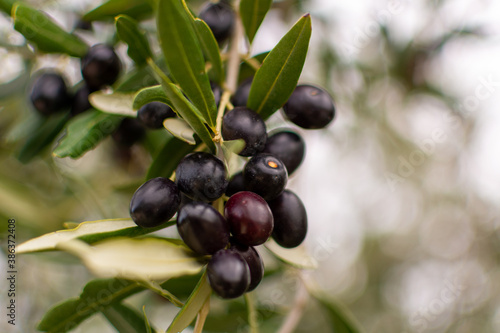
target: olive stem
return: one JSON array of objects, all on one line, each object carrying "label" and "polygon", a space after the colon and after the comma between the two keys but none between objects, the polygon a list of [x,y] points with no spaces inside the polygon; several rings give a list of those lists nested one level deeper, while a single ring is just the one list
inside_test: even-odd
[{"label": "olive stem", "polygon": [[168,291],[162,288],[158,283],[154,281],[149,281],[143,280],[138,282],[141,284],[152,291],[153,291],[165,298],[178,307],[183,307],[184,305],[177,297]]},{"label": "olive stem", "polygon": [[259,331],[258,327],[257,314],[255,307],[255,301],[252,293],[245,293],[244,297],[247,304],[248,314],[248,320],[250,328],[250,333],[258,333]]},{"label": "olive stem", "polygon": [[293,306],[291,310],[286,317],[282,325],[278,331],[278,333],[292,333],[295,329],[299,322],[303,314],[304,309],[307,303],[309,296],[308,290],[302,280],[300,280],[297,292],[294,301]]},{"label": "olive stem", "polygon": [[233,94],[236,90],[237,86],[238,76],[240,60],[239,47],[239,42],[243,35],[243,29],[239,11],[238,12],[239,5],[239,1],[236,1],[234,5],[235,10],[236,14],[235,30],[231,38],[231,47],[229,52],[228,65],[226,80],[227,89]]},{"label": "olive stem", "polygon": [[210,310],[210,297],[208,297],[198,314],[193,333],[202,333],[203,331],[203,327]]}]

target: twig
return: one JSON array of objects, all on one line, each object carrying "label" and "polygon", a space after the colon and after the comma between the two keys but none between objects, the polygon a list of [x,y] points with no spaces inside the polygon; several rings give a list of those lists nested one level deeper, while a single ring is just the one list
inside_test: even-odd
[{"label": "twig", "polygon": [[193,333],[202,333],[203,327],[210,310],[210,297],[208,297],[200,311],[199,311],[197,319],[195,325]]},{"label": "twig", "polygon": [[250,328],[250,333],[259,333],[257,317],[257,313],[255,309],[255,303],[254,298],[252,293],[246,293],[245,296],[245,300],[247,304],[248,312],[248,320]]},{"label": "twig", "polygon": [[299,322],[303,314],[304,309],[307,303],[309,296],[308,290],[302,281],[299,284],[298,288],[292,309],[288,314],[278,332],[279,333],[292,333],[295,329]]},{"label": "twig", "polygon": [[241,19],[238,11],[239,5],[239,1],[235,1],[234,7],[236,11],[236,15],[235,30],[232,36],[231,41],[231,47],[229,53],[228,66],[226,80],[226,87],[232,94],[236,91],[238,78],[239,67],[240,63],[239,46],[239,42],[243,34],[243,29]]},{"label": "twig", "polygon": [[177,297],[168,291],[162,288],[157,282],[153,281],[148,281],[144,280],[139,282],[139,283],[143,285],[147,288],[153,291],[172,302],[175,306],[180,307],[184,305]]}]

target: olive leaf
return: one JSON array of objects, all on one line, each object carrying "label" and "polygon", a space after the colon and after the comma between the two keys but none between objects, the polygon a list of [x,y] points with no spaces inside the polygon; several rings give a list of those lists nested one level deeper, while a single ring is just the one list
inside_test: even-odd
[{"label": "olive leaf", "polygon": [[133,109],[133,104],[135,93],[130,93],[116,92],[109,94],[100,91],[89,94],[89,101],[94,108],[104,113],[122,116],[131,117],[137,117],[137,112]]},{"label": "olive leaf", "polygon": [[299,268],[308,269],[313,269],[317,268],[317,261],[313,257],[309,256],[303,244],[295,248],[290,249],[284,248],[278,245],[272,238],[265,243],[265,248],[271,252],[275,256],[279,259],[291,265]]},{"label": "olive leaf", "polygon": [[91,246],[82,241],[73,239],[65,242],[58,243],[57,248],[70,253],[80,258],[88,269],[97,276],[107,278],[112,277],[146,281],[151,280],[164,280],[174,277],[197,274],[203,267],[203,257],[197,256],[184,245],[162,238],[146,238],[134,239],[121,237],[109,239],[96,243]]},{"label": "olive leaf", "polygon": [[38,50],[49,53],[64,53],[76,57],[82,57],[87,53],[88,47],[79,37],[65,31],[58,25],[46,14],[21,3],[17,3],[13,5],[12,11],[14,22],[14,28],[18,31],[29,41],[35,44]]},{"label": "olive leaf", "polygon": [[240,5],[240,13],[242,22],[248,39],[251,44],[264,18],[271,7],[272,3],[272,0],[241,0]]},{"label": "olive leaf", "polygon": [[88,243],[93,243],[106,238],[122,236],[134,237],[150,233],[175,224],[175,221],[169,221],[155,228],[143,228],[139,227],[129,218],[123,219],[109,219],[83,222],[76,225],[71,223],[66,229],[53,232],[31,239],[17,246],[17,253],[27,253],[34,252],[55,250],[58,244],[73,239],[80,239]]},{"label": "olive leaf", "polygon": [[38,325],[37,329],[43,332],[56,333],[67,332],[76,327],[82,322],[97,312],[130,296],[145,289],[136,282],[122,279],[99,279],[88,282],[79,297],[66,300],[52,307],[44,316]]},{"label": "olive leaf", "polygon": [[12,8],[15,2],[15,0],[0,0],[0,10],[4,11],[6,14],[10,16],[12,11]]},{"label": "olive leaf", "polygon": [[26,141],[20,150],[18,157],[18,160],[23,163],[27,163],[37,156],[43,151],[50,146],[63,129],[69,118],[69,113],[65,113],[58,115],[54,115],[48,118],[38,119],[37,124],[38,126],[34,128],[33,132],[26,132],[30,133]]},{"label": "olive leaf", "polygon": [[220,52],[219,46],[214,36],[212,31],[206,23],[202,20],[198,18],[194,20],[194,26],[200,43],[204,54],[206,58],[211,64],[212,77],[214,81],[221,85],[224,80],[224,72]]},{"label": "olive leaf", "polygon": [[120,15],[115,18],[115,24],[118,37],[128,45],[128,49],[127,53],[132,60],[138,65],[145,65],[148,59],[153,57],[153,55],[145,32],[140,30],[137,21],[125,15]]},{"label": "olive leaf", "polygon": [[120,116],[108,114],[94,110],[89,110],[69,120],[65,136],[59,141],[58,145],[53,152],[53,155],[61,158],[65,157],[78,158],[90,150],[97,146],[98,143],[114,132],[122,119]]},{"label": "olive leaf", "polygon": [[[168,0],[166,1],[160,1],[158,5],[157,22],[157,27],[160,44],[170,73],[200,113],[202,120],[214,129],[217,112],[214,97],[205,68],[205,64],[201,47],[194,28],[191,16],[182,5],[181,0]],[[205,141],[196,128],[195,130],[204,142]],[[188,122],[192,125],[190,121],[184,117]],[[167,92],[167,96],[172,99]],[[178,108],[175,109],[179,112]]]},{"label": "olive leaf", "polygon": [[142,314],[138,312],[134,309],[129,306],[122,303],[116,303],[102,310],[101,311],[106,318],[115,328],[119,333],[148,333],[145,323],[145,318],[143,318]]},{"label": "olive leaf", "polygon": [[151,326],[146,314],[145,308],[145,304],[142,308],[142,310],[144,318],[146,330],[146,333],[154,333],[156,332]]},{"label": "olive leaf", "polygon": [[248,107],[259,113],[264,120],[268,118],[284,104],[288,99],[296,86],[304,64],[311,34],[311,18],[308,13],[301,18],[279,42],[268,55],[255,75],[251,88],[247,104]]},{"label": "olive leaf", "polygon": [[193,151],[197,147],[187,143],[172,136],[165,144],[161,151],[157,155],[150,166],[146,178],[147,180],[157,177],[162,177],[169,178],[172,174],[176,168],[180,160],[187,154]]},{"label": "olive leaf", "polygon": [[164,127],[175,137],[191,145],[195,145],[196,143],[195,136],[194,138],[195,133],[188,123],[183,120],[179,118],[166,118],[163,123]]},{"label": "olive leaf", "polygon": [[110,0],[95,8],[83,16],[82,19],[86,21],[93,21],[112,20],[116,16],[122,14],[129,16],[135,19],[142,18],[152,14],[153,10],[152,6],[147,1],[139,0],[129,0],[125,1],[121,0]]},{"label": "olive leaf", "polygon": [[187,327],[188,327],[195,318],[211,294],[212,290],[209,284],[207,276],[205,272],[199,281],[197,285],[190,296],[188,300],[176,316],[167,330],[167,333],[174,333],[181,332]]},{"label": "olive leaf", "polygon": [[161,85],[156,85],[148,87],[142,89],[137,92],[134,98],[132,106],[134,110],[138,110],[143,106],[151,102],[161,102],[170,106],[172,106],[171,101],[167,97],[164,90]]}]

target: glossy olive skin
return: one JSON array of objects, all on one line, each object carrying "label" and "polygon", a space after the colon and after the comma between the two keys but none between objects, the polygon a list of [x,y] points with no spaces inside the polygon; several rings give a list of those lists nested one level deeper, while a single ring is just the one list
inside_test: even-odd
[{"label": "glossy olive skin", "polygon": [[179,211],[177,218],[177,226],[179,234],[188,247],[198,254],[206,255],[213,254],[219,250],[225,248],[229,241],[229,227],[224,217],[215,209],[209,204],[202,202],[192,202],[184,205]]},{"label": "glossy olive skin", "polygon": [[136,224],[141,227],[148,228],[157,226],[171,219],[177,211],[180,203],[180,193],[175,183],[166,178],[158,177],[149,180],[139,187],[133,195],[130,205],[130,215]]},{"label": "glossy olive skin", "polygon": [[210,153],[201,152],[197,152],[186,155],[179,163],[176,169],[176,182],[180,190],[189,197],[195,200],[210,202],[216,200],[224,194],[228,184],[226,169],[222,161]]},{"label": "glossy olive skin", "polygon": [[238,87],[231,101],[233,105],[233,106],[237,107],[238,106],[246,106],[247,104],[248,99],[251,87],[253,81],[253,77],[252,77],[243,81]]},{"label": "glossy olive skin", "polygon": [[246,164],[243,170],[243,173],[245,188],[249,191],[255,192],[266,200],[272,200],[282,193],[287,183],[288,177],[287,171],[285,165],[276,157],[270,154],[261,153],[252,157]]},{"label": "glossy olive skin", "polygon": [[263,152],[271,154],[280,159],[287,169],[288,175],[290,175],[299,167],[303,160],[305,153],[305,143],[301,136],[295,132],[290,130],[284,130],[286,131],[281,131],[269,136]]},{"label": "glossy olive skin", "polygon": [[70,104],[70,98],[64,78],[59,74],[51,72],[47,72],[38,76],[33,82],[30,93],[30,99],[35,109],[42,115],[47,116],[61,111]]},{"label": "glossy olive skin", "polygon": [[294,123],[299,126],[306,129],[318,129],[326,127],[334,118],[335,114],[335,108],[332,97],[324,90],[318,87],[310,85],[298,85],[288,100],[283,107],[284,112],[287,118]]},{"label": "glossy olive skin", "polygon": [[118,127],[112,135],[112,137],[116,144],[121,147],[130,147],[134,144],[141,140],[145,135],[145,127],[136,118],[124,118]]},{"label": "glossy olive skin", "polygon": [[122,67],[121,61],[114,51],[113,47],[103,44],[96,44],[90,48],[88,52],[81,60],[81,67],[82,75],[87,85],[92,89],[96,90],[108,85],[114,84],[119,75]]},{"label": "glossy olive skin", "polygon": [[73,97],[72,106],[70,112],[72,116],[75,116],[86,111],[91,108],[92,108],[92,106],[89,101],[88,96],[93,92],[85,83],[83,86],[78,89]]},{"label": "glossy olive skin", "polygon": [[224,115],[222,123],[222,135],[225,140],[232,140],[243,139],[245,142],[245,146],[239,154],[241,156],[252,156],[264,149],[267,139],[267,132],[265,123],[259,115],[254,111],[246,107],[236,107]]},{"label": "glossy olive skin", "polygon": [[147,128],[152,129],[156,129],[163,128],[163,121],[167,118],[175,117],[176,115],[174,111],[167,105],[163,103],[159,102],[151,102],[144,105],[138,110],[137,117]]},{"label": "glossy olive skin", "polygon": [[249,266],[250,274],[250,284],[247,290],[249,292],[255,289],[259,285],[263,278],[264,274],[264,265],[262,260],[257,250],[253,247],[231,242],[232,244],[230,249],[239,253],[243,258]]},{"label": "glossy olive skin", "polygon": [[239,173],[234,174],[229,181],[226,191],[225,190],[225,195],[229,197],[237,193],[238,192],[243,191],[245,190],[243,174],[242,172],[237,172]]},{"label": "glossy olive skin", "polygon": [[231,36],[235,21],[235,14],[231,7],[228,4],[221,2],[217,3],[208,3],[202,10],[199,15],[199,18],[206,22],[212,31],[217,42],[222,43]]},{"label": "glossy olive skin", "polygon": [[243,295],[247,291],[250,281],[250,271],[247,263],[239,253],[229,250],[220,250],[212,256],[207,266],[207,274],[210,285],[214,292],[219,296],[225,299],[232,299]]},{"label": "glossy olive skin", "polygon": [[254,246],[262,244],[270,237],[273,229],[273,218],[272,213],[266,201],[258,195],[252,192],[247,191],[243,191],[237,193],[230,197],[225,206],[224,214],[229,224],[231,232],[235,239],[243,245]]},{"label": "glossy olive skin", "polygon": [[280,246],[287,248],[293,248],[301,244],[306,237],[308,225],[306,209],[298,196],[294,193],[286,189],[280,196],[273,200],[268,202],[270,208],[273,214],[274,222],[274,227],[272,237]]}]

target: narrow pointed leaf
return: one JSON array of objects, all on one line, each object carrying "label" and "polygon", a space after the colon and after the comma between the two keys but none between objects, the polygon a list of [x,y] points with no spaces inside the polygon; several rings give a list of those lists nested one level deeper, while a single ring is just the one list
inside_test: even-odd
[{"label": "narrow pointed leaf", "polygon": [[241,0],[240,5],[240,13],[243,25],[248,39],[251,44],[264,18],[271,7],[272,3],[272,0]]},{"label": "narrow pointed leaf", "polygon": [[247,106],[260,114],[263,119],[267,119],[287,101],[296,86],[304,64],[311,34],[311,19],[309,13],[300,19],[280,41],[265,59],[262,65],[255,75],[248,99]]},{"label": "narrow pointed leaf", "polygon": [[44,332],[57,333],[67,332],[76,327],[83,321],[102,309],[122,300],[127,297],[145,289],[138,284],[139,283],[122,279],[98,279],[90,282],[85,286],[80,296],[76,298],[69,299],[56,305],[48,311],[38,325],[37,329]]},{"label": "narrow pointed leaf", "polygon": [[149,333],[155,333],[155,331],[151,326],[146,314],[145,308],[145,304],[142,309],[143,314],[145,323],[146,332]]},{"label": "narrow pointed leaf", "polygon": [[116,92],[109,94],[107,94],[101,91],[97,91],[89,95],[89,101],[94,108],[104,113],[122,116],[131,117],[137,117],[137,112],[133,108],[133,101],[136,93],[130,93]]},{"label": "narrow pointed leaf", "polygon": [[161,177],[170,178],[172,174],[176,168],[180,160],[187,154],[193,151],[196,146],[191,145],[172,136],[165,144],[164,146],[153,161],[148,171],[147,176],[147,180],[157,177]]},{"label": "narrow pointed leaf", "polygon": [[6,14],[10,16],[12,11],[13,3],[14,5],[15,0],[0,0],[0,10],[4,11]]},{"label": "narrow pointed leaf", "polygon": [[17,253],[27,253],[34,252],[55,250],[58,244],[73,239],[81,239],[88,243],[93,243],[106,238],[123,236],[134,237],[150,233],[175,224],[175,221],[170,221],[155,228],[143,228],[139,227],[129,218],[123,219],[114,219],[91,221],[73,224],[68,224],[66,229],[53,232],[31,239],[19,245],[17,249]]},{"label": "narrow pointed leaf", "polygon": [[88,269],[97,276],[107,278],[111,277],[138,280],[164,280],[175,277],[197,274],[203,267],[202,261],[203,257],[197,256],[185,246],[163,238],[142,238],[138,239],[124,238],[113,238],[96,243],[91,246],[82,241],[72,240],[58,244],[58,248],[79,257]]},{"label": "narrow pointed leaf", "polygon": [[317,261],[307,253],[306,248],[302,245],[295,248],[289,249],[284,248],[279,245],[272,239],[271,239],[265,243],[266,250],[268,250],[279,259],[291,265],[299,268],[308,269],[315,269],[317,266]]},{"label": "narrow pointed leaf", "polygon": [[148,1],[140,0],[129,0],[125,1],[121,0],[110,0],[95,8],[89,12],[84,15],[82,19],[86,21],[91,21],[112,20],[116,16],[122,14],[127,15],[135,19],[142,18],[152,14],[153,10],[151,6]]},{"label": "narrow pointed leaf", "polygon": [[[269,53],[269,51],[268,51],[256,55],[246,61],[242,62],[241,66],[240,64],[240,69],[238,78],[238,82],[241,83],[246,79],[251,77],[255,75],[256,72]],[[255,67],[250,65],[250,61],[254,63],[254,65],[258,67],[256,69]]]},{"label": "narrow pointed leaf", "polygon": [[138,25],[137,21],[125,15],[121,15],[115,18],[115,24],[118,37],[128,45],[128,49],[127,53],[132,60],[138,65],[145,65],[148,58],[152,58],[153,56],[147,37],[144,31],[141,31]]},{"label": "narrow pointed leaf", "polygon": [[115,328],[119,333],[147,333],[144,319],[141,314],[127,305],[121,303],[117,303],[103,309],[102,312],[106,318]]},{"label": "narrow pointed leaf", "polygon": [[82,57],[87,53],[88,47],[80,38],[63,30],[60,26],[53,21],[49,16],[42,12],[22,4],[17,3],[13,7],[14,28],[22,34],[29,41],[35,44],[38,50],[49,53],[64,53],[76,57]]},{"label": "narrow pointed leaf", "polygon": [[76,158],[80,157],[88,151],[96,147],[98,143],[111,134],[118,126],[123,117],[108,114],[94,110],[89,110],[73,118],[68,124],[65,136],[60,140],[58,145],[53,152],[53,155],[60,158],[67,157]]},{"label": "narrow pointed leaf", "polygon": [[191,145],[195,145],[196,143],[195,136],[194,138],[195,133],[189,125],[183,120],[179,118],[167,118],[163,123],[164,127],[175,137]]},{"label": "narrow pointed leaf", "polygon": [[205,272],[200,280],[198,284],[193,291],[188,300],[176,316],[171,324],[167,330],[167,333],[174,333],[181,332],[187,327],[188,327],[195,318],[211,294],[212,290],[208,282],[207,276]]},{"label": "narrow pointed leaf", "polygon": [[23,163],[27,163],[44,151],[49,146],[51,145],[63,129],[69,118],[69,114],[54,115],[40,120],[39,125],[33,132],[28,132],[29,135],[25,143],[19,152],[18,159]]},{"label": "narrow pointed leaf", "polygon": [[156,86],[147,87],[142,89],[137,92],[134,98],[133,103],[133,109],[136,110],[140,109],[143,106],[151,102],[161,102],[170,106],[172,106],[172,104],[166,95],[164,90],[161,85],[154,85]]},{"label": "narrow pointed leaf", "polygon": [[[158,2],[157,27],[160,42],[167,65],[171,74],[187,96],[199,111],[204,120],[210,127],[214,128],[217,111],[213,94],[210,85],[208,76],[205,70],[205,63],[201,47],[197,37],[191,16],[187,13],[180,0],[166,0]],[[166,95],[172,100],[168,94]]]},{"label": "narrow pointed leaf", "polygon": [[224,80],[224,74],[221,57],[220,56],[220,50],[217,42],[211,30],[207,24],[200,19],[195,19],[194,24],[199,41],[206,59],[210,62],[213,78],[214,81],[221,85]]}]

